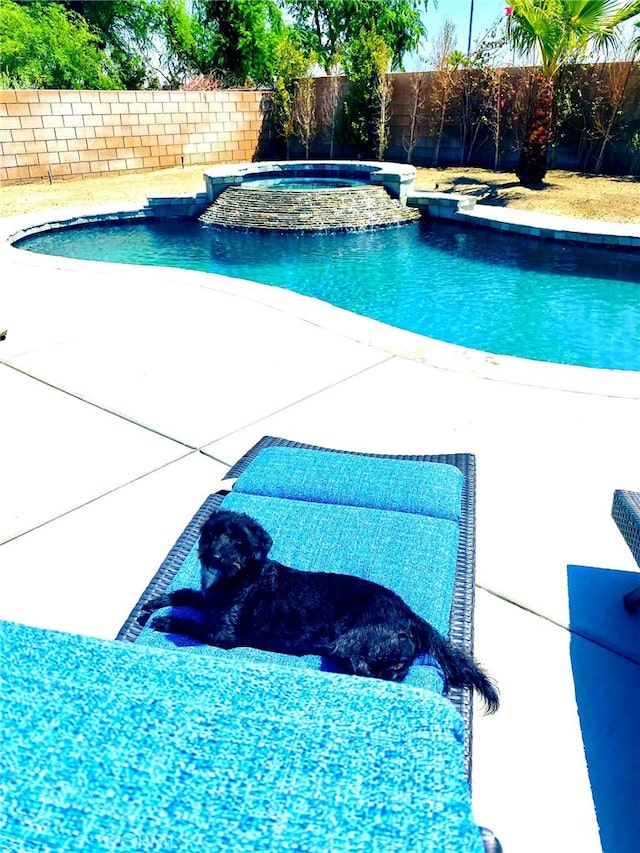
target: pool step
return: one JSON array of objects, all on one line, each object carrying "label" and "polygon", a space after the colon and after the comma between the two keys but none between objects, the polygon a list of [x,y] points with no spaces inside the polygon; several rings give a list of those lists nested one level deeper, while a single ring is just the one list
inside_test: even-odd
[{"label": "pool step", "polygon": [[399,224],[421,218],[419,211],[401,204],[397,199],[393,199],[383,186],[364,185],[331,189],[311,190],[272,190],[232,186],[223,191],[216,200],[198,219],[204,223],[234,228],[289,231],[349,230]]}]

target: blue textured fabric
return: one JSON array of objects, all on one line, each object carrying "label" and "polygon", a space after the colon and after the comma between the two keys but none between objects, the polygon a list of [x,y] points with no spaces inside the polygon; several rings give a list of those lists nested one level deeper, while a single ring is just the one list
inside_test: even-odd
[{"label": "blue textured fabric", "polygon": [[439,631],[446,633],[448,629],[459,533],[458,524],[452,521],[399,512],[271,498],[232,492],[223,501],[223,508],[246,513],[259,521],[270,534],[274,543],[269,557],[294,567],[309,571],[343,572],[373,581],[393,590],[416,612],[432,623]]},{"label": "blue textured fabric", "polygon": [[463,475],[455,466],[437,463],[371,457],[352,454],[287,447],[270,447],[262,450],[238,479],[234,487],[235,491],[252,494],[334,504],[358,506],[422,514],[459,521]]},{"label": "blue textured fabric", "polygon": [[469,788],[464,774],[462,721],[450,702],[433,693],[377,681],[286,668],[208,659],[131,644],[94,640],[0,622],[0,850],[69,853],[205,851],[209,853],[270,853],[287,850],[302,853],[482,853],[481,837],[471,814]]},{"label": "blue textured fabric", "polygon": [[[400,595],[412,609],[446,635],[448,631],[459,531],[458,525],[452,521],[405,513],[240,494],[234,491],[225,497],[222,507],[247,514],[259,521],[271,535],[274,542],[270,557],[302,570],[344,572],[380,583]],[[298,658],[250,649],[236,649],[225,651],[211,647],[204,647],[180,637],[158,634],[147,627],[136,641],[157,646],[187,645],[211,656],[252,659],[313,668],[331,669],[331,663],[313,656]],[[439,670],[430,660],[417,659],[405,680],[405,684],[443,691],[443,681]],[[170,585],[170,589],[184,587],[200,588],[199,565],[195,547]]]}]

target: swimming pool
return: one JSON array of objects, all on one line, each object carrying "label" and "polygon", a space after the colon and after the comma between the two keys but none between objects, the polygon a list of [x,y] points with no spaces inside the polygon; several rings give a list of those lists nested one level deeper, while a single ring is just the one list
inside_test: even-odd
[{"label": "swimming pool", "polygon": [[157,220],[83,226],[41,233],[22,240],[19,248],[76,258],[180,267],[218,273],[287,288],[403,329],[473,349],[543,361],[622,370],[640,370],[640,252],[606,250],[424,220],[394,229],[328,234],[255,233],[213,228],[188,220]]}]

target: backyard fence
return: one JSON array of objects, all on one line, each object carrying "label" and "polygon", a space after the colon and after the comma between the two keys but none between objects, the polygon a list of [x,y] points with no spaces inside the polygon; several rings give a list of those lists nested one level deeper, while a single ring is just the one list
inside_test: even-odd
[{"label": "backyard fence", "polygon": [[49,180],[143,171],[180,165],[251,160],[260,149],[265,122],[265,92],[250,90],[189,91],[108,91],[0,90],[0,184],[42,179]]},{"label": "backyard fence", "polygon": [[[426,166],[479,166],[491,169],[514,170],[539,79],[534,68],[519,67],[488,68],[467,71],[449,70],[388,75],[392,89],[388,145],[384,159]],[[632,174],[640,171],[640,69],[637,63],[619,62],[574,66],[563,69],[556,82],[553,136],[549,154],[549,167],[612,174]],[[319,78],[316,82],[316,135],[310,147],[310,156],[325,157],[330,149],[335,157],[354,156],[357,152],[340,142],[339,122],[332,118],[332,105],[343,100],[349,86],[345,80],[338,93],[330,78]],[[291,157],[305,156],[301,146],[290,145]]]},{"label": "backyard fence", "polygon": [[[269,92],[252,90],[172,91],[106,91],[0,90],[0,185],[23,181],[54,180],[92,175],[136,172],[178,165],[248,161],[284,156],[338,159],[372,155],[344,143],[340,125],[341,105],[349,86],[345,78],[319,78],[314,81],[315,107],[311,120],[307,104],[304,127],[298,116],[298,138],[281,139],[273,126]],[[426,166],[479,166],[492,169],[513,170],[538,81],[534,69],[512,67],[462,71],[450,70],[387,75],[393,89],[388,119],[387,160]],[[556,85],[553,141],[550,151],[550,167],[613,174],[634,174],[640,172],[640,72],[637,63],[620,62],[565,68]]]}]

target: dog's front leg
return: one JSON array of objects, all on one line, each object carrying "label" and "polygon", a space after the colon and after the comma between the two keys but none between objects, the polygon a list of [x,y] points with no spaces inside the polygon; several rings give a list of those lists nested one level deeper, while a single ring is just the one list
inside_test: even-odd
[{"label": "dog's front leg", "polygon": [[149,627],[157,631],[165,633],[178,634],[197,640],[202,643],[207,644],[211,644],[211,638],[210,633],[206,625],[183,617],[168,615],[155,616]]},{"label": "dog's front leg", "polygon": [[178,607],[183,606],[197,609],[201,609],[203,604],[202,595],[198,590],[188,589],[181,589],[149,599],[143,603],[138,619],[140,624],[145,625],[152,613],[158,610],[168,607]]}]

